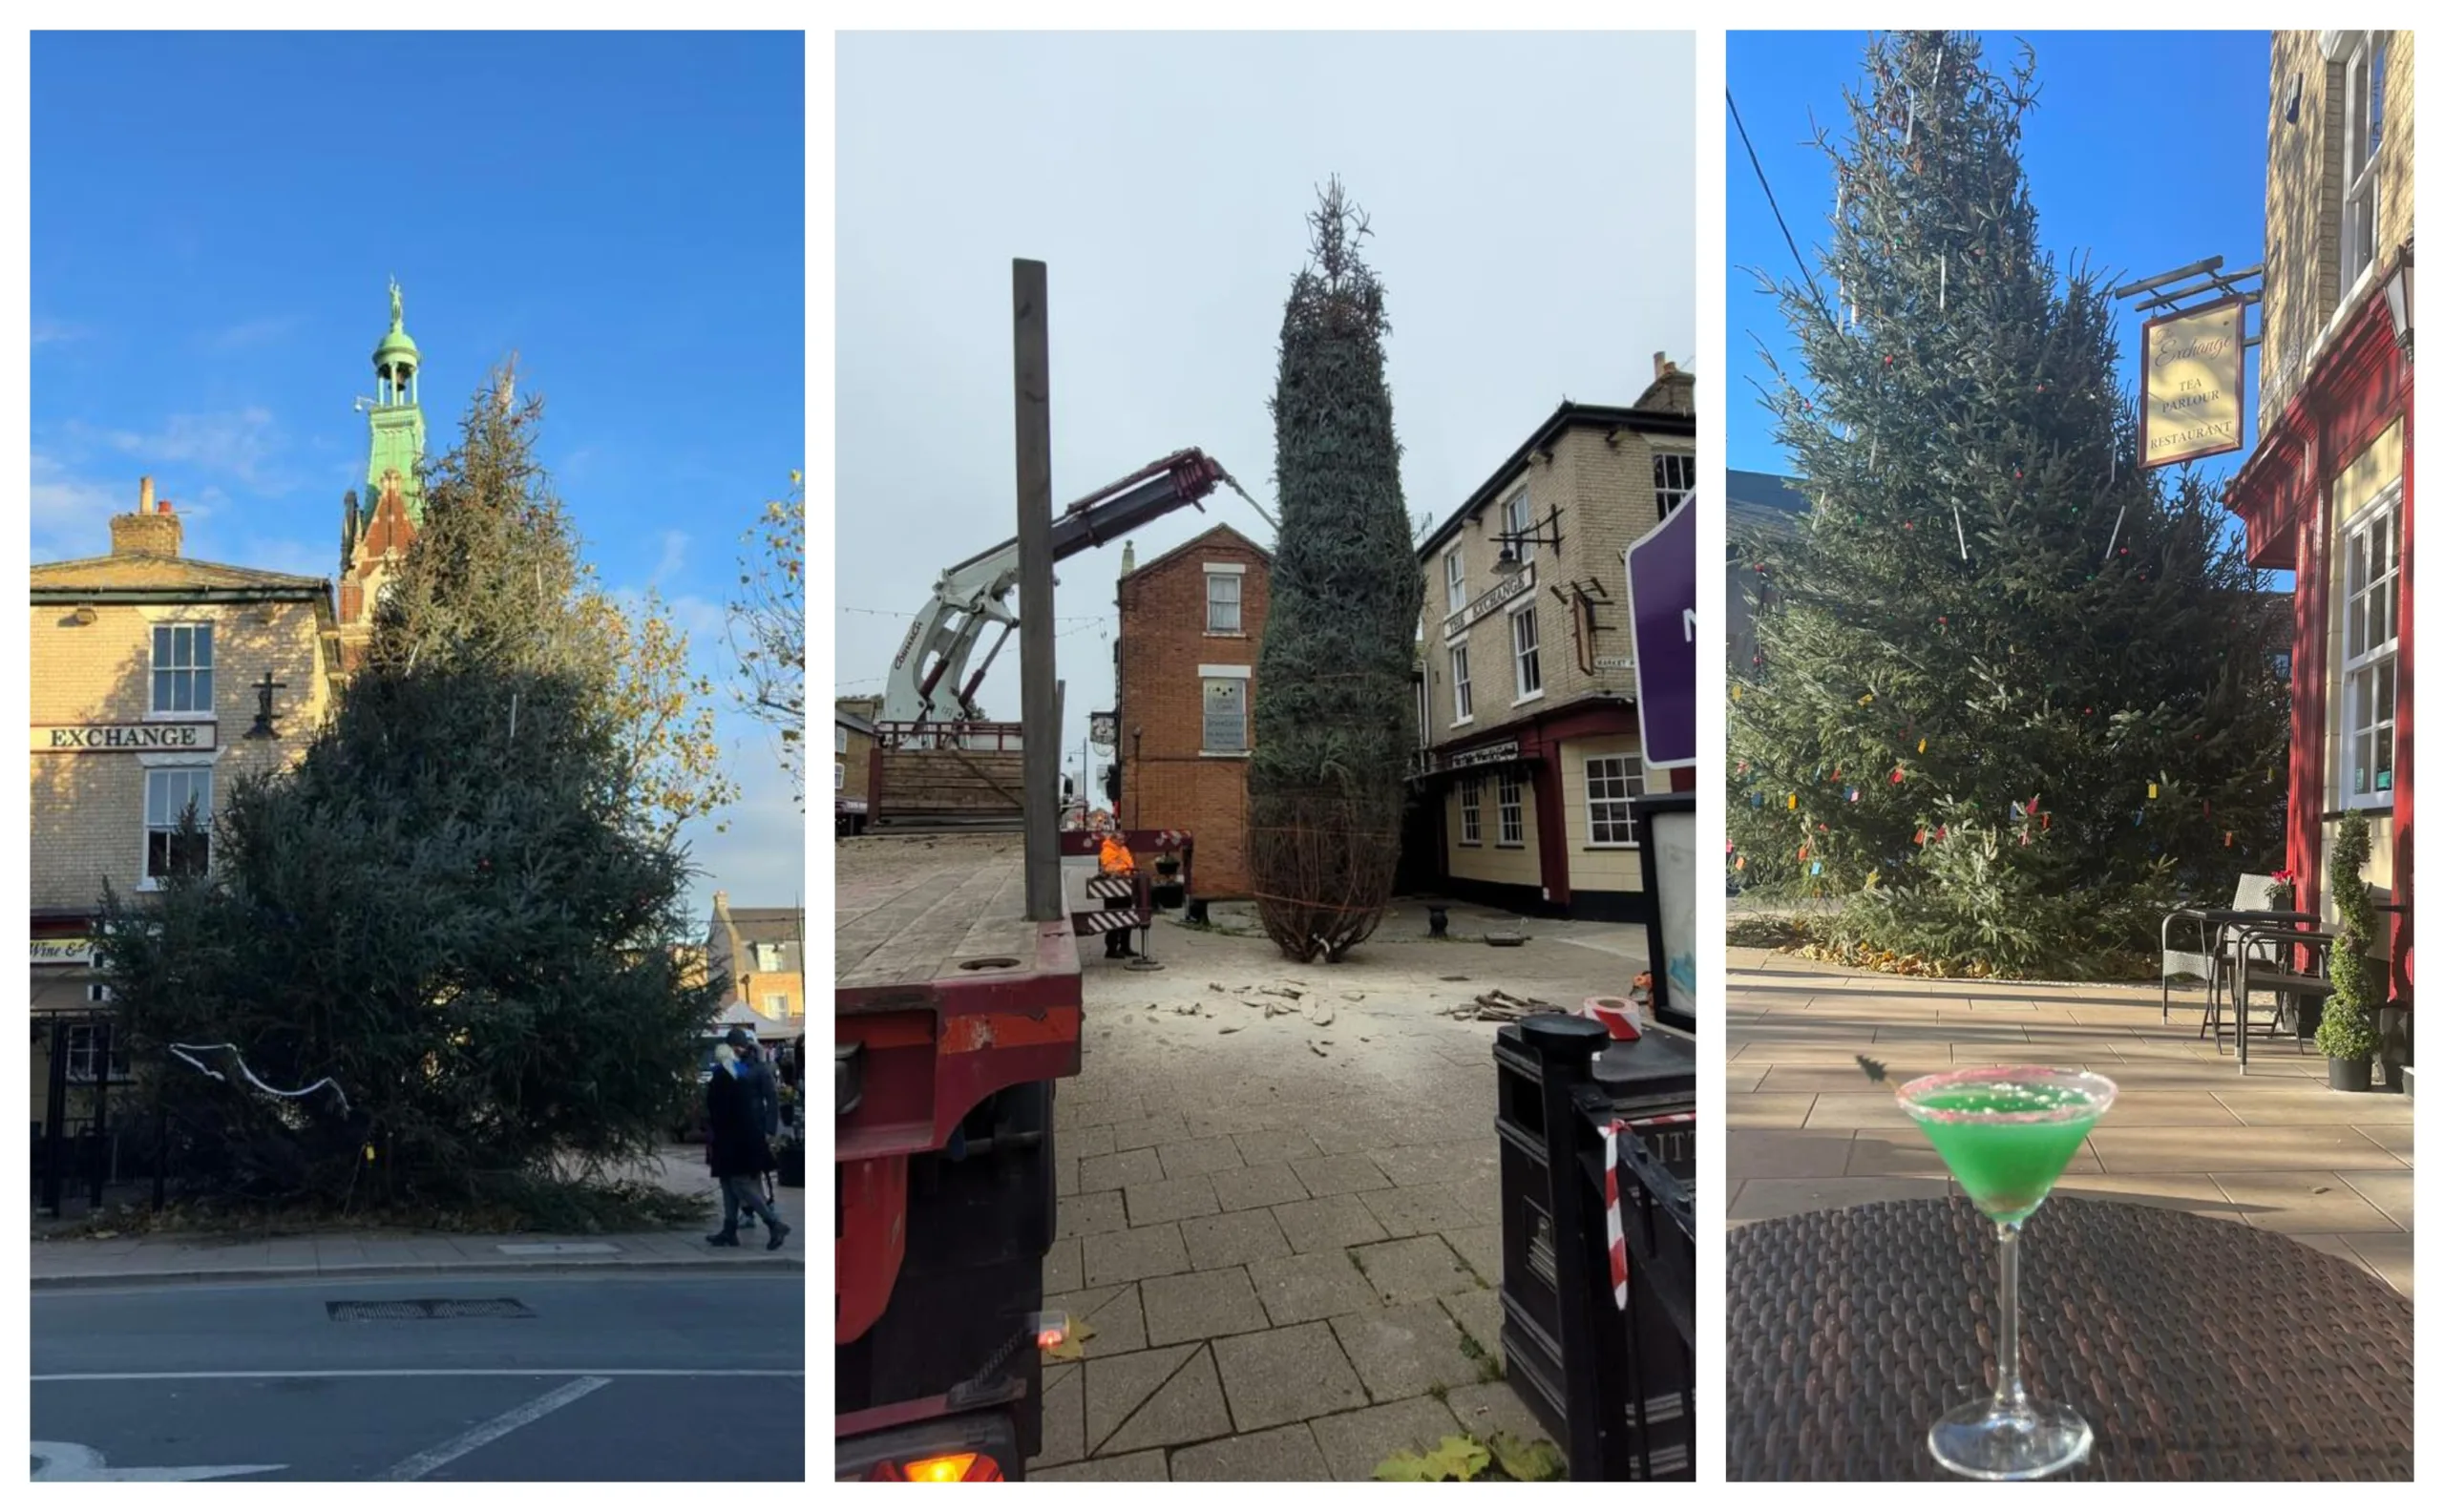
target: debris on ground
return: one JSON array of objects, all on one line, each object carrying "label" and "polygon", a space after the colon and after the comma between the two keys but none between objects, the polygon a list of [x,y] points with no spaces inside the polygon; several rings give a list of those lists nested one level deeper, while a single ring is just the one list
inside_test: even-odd
[{"label": "debris on ground", "polygon": [[1441,980],[1448,982],[1466,982],[1469,978],[1464,975],[1442,976]]},{"label": "debris on ground", "polygon": [[1221,1035],[1227,1035],[1238,1033],[1243,1026],[1233,1025],[1221,1027],[1217,1032]]},{"label": "debris on ground", "polygon": [[1317,1041],[1310,1040],[1307,1047],[1318,1057],[1328,1058],[1328,1053]]},{"label": "debris on ground", "polygon": [[1300,992],[1291,988],[1265,987],[1256,990],[1263,995],[1284,998],[1296,1001],[1305,996]]},{"label": "debris on ground", "polygon": [[1522,919],[1510,926],[1498,929],[1489,929],[1483,937],[1485,943],[1490,946],[1506,947],[1523,945],[1531,937],[1526,931],[1526,921]]},{"label": "debris on ground", "polygon": [[1537,999],[1519,998],[1498,988],[1479,995],[1470,1001],[1444,1011],[1443,1016],[1464,1020],[1514,1021],[1533,1014],[1568,1012],[1557,1005]]},{"label": "debris on ground", "polygon": [[1308,1020],[1316,1027],[1319,1028],[1328,1027],[1335,1021],[1336,1014],[1334,1010],[1326,1009],[1320,1018],[1312,1018]]}]

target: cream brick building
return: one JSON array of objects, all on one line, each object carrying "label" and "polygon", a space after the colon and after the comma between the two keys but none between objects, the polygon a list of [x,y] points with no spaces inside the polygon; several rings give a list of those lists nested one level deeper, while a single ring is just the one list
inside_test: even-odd
[{"label": "cream brick building", "polygon": [[[236,780],[293,764],[327,712],[338,640],[329,582],[196,560],[182,556],[182,522],[168,500],[156,502],[147,477],[134,512],[111,520],[112,552],[106,556],[35,565],[31,574],[30,640],[32,739],[31,864],[32,1008],[35,1015],[93,1018],[104,1012],[90,973],[92,930],[105,881],[123,896],[141,896],[173,868],[209,864],[209,839],[197,854],[176,833],[179,816],[191,804],[203,821]],[[71,1038],[71,1080],[90,1080],[95,1068]],[[43,1117],[48,1056],[36,1054],[35,1118]]]},{"label": "cream brick building", "polygon": [[[1689,497],[1696,477],[1693,377],[1657,355],[1655,381],[1631,408],[1565,403],[1420,546],[1426,579],[1423,668],[1425,744],[1422,775],[1445,892],[1504,907],[1596,918],[1645,919],[1638,853],[1630,840],[1625,799],[1689,784],[1648,769],[1640,753],[1622,554]],[[1544,538],[1521,543],[1517,573],[1503,572],[1504,535]]]}]

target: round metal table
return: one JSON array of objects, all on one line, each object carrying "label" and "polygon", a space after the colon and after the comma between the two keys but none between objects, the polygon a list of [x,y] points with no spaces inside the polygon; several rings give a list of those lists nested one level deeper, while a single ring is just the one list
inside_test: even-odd
[{"label": "round metal table", "polygon": [[[2054,1197],[2022,1232],[2020,1315],[2024,1377],[2032,1394],[2072,1404],[2096,1430],[2096,1447],[2068,1480],[2411,1480],[2412,1468],[2412,1304],[2350,1262],[2244,1224],[2135,1204]],[[1726,1360],[1727,1476],[1733,1480],[1945,1480],[1924,1438],[1942,1412],[1991,1390],[1997,1303],[1994,1228],[1963,1198],[1867,1205],[1751,1224],[1728,1234]]]}]

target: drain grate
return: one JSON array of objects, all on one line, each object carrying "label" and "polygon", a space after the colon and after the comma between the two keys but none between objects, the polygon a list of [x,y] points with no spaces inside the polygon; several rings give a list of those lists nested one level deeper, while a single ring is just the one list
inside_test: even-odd
[{"label": "drain grate", "polygon": [[369,1301],[336,1301],[326,1303],[329,1318],[334,1322],[477,1318],[530,1318],[537,1314],[516,1299],[474,1299],[444,1298],[432,1299]]}]

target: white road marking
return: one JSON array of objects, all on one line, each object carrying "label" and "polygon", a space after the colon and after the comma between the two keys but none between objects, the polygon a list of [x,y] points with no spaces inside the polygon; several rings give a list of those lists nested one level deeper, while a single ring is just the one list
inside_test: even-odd
[{"label": "white road marking", "polygon": [[35,1441],[31,1444],[31,1458],[43,1462],[31,1474],[32,1481],[189,1481],[263,1473],[287,1468],[279,1464],[108,1468],[98,1449],[75,1443]]},{"label": "white road marking", "polygon": [[575,1379],[466,1432],[451,1440],[416,1455],[393,1466],[382,1479],[390,1480],[417,1480],[443,1466],[611,1383],[609,1376],[590,1376]]},{"label": "white road marking", "polygon": [[32,1383],[324,1379],[372,1378],[599,1376],[608,1379],[636,1377],[804,1377],[804,1369],[760,1368],[569,1368],[537,1367],[495,1368],[303,1369],[299,1370],[33,1374]]}]

